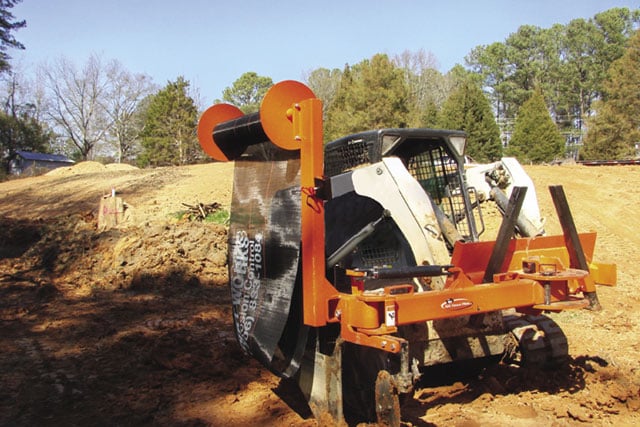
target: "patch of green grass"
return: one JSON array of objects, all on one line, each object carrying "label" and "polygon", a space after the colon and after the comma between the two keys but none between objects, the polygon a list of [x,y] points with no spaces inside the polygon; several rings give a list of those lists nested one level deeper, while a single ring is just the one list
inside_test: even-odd
[{"label": "patch of green grass", "polygon": [[208,214],[205,219],[205,222],[211,222],[222,225],[229,225],[230,217],[230,212],[225,209],[220,209],[215,212]]},{"label": "patch of green grass", "polygon": [[230,221],[230,212],[225,209],[219,209],[214,212],[208,213],[204,219],[203,219],[201,215],[188,210],[181,210],[173,213],[169,216],[179,221],[183,220],[192,221],[203,221],[209,223],[214,223],[222,225],[228,226]]}]

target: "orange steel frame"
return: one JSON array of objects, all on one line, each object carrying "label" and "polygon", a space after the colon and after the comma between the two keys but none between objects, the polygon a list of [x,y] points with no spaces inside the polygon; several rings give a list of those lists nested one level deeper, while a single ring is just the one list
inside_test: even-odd
[{"label": "orange steel frame", "polygon": [[[273,143],[284,149],[300,149],[302,206],[301,233],[303,303],[303,321],[308,326],[321,327],[331,323],[340,323],[342,338],[347,341],[380,349],[397,354],[405,342],[402,338],[390,335],[397,331],[398,326],[431,320],[478,314],[516,307],[521,313],[584,307],[587,300],[574,297],[578,292],[595,292],[594,278],[588,272],[569,269],[562,274],[553,277],[517,272],[524,258],[539,256],[558,260],[559,265],[568,265],[568,253],[562,236],[541,237],[513,240],[499,274],[494,275],[493,283],[481,283],[494,242],[458,244],[454,249],[451,268],[444,289],[416,293],[409,281],[386,288],[382,294],[365,294],[363,283],[366,272],[348,271],[352,279],[352,290],[350,294],[340,292],[326,279],[324,203],[319,191],[323,181],[323,135],[322,104],[307,87],[298,82],[286,81],[274,86],[266,95],[261,106],[260,119],[263,127]],[[237,107],[219,104],[205,112],[199,123],[198,135],[204,150],[217,160],[228,160],[217,146],[211,135],[217,123],[235,118],[243,114]],[[603,283],[615,284],[615,266],[591,264]],[[591,260],[595,241],[595,233],[580,236],[586,258]]]}]

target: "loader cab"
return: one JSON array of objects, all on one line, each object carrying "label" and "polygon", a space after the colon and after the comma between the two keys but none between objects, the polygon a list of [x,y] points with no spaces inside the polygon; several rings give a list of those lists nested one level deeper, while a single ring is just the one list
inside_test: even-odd
[{"label": "loader cab", "polygon": [[455,227],[464,241],[477,241],[483,230],[482,219],[474,189],[467,187],[464,174],[464,151],[466,143],[466,134],[460,131],[427,129],[401,129],[384,129],[365,132],[348,136],[326,144],[325,149],[325,174],[330,177],[362,166],[376,163],[387,157],[399,157],[408,171],[419,183],[432,200],[435,209],[440,211]]}]

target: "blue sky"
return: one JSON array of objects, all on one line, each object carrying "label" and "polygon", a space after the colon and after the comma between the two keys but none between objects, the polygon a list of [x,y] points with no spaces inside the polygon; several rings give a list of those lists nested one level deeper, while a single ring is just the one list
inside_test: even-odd
[{"label": "blue sky", "polygon": [[354,64],[377,53],[398,54],[405,50],[416,51],[422,48],[435,54],[443,73],[462,61],[475,46],[504,40],[521,25],[528,24],[547,28],[556,23],[565,24],[576,18],[588,18],[613,7],[640,8],[640,0],[444,0],[340,0],[307,1],[303,0],[181,0],[23,0],[11,10],[17,19],[26,19],[27,27],[16,32],[16,38],[26,46],[26,50],[8,52],[28,70],[43,62],[65,56],[81,66],[93,52],[106,60],[117,59],[130,71],[149,74],[159,86],[182,75],[196,88],[205,104],[211,103],[244,72],[251,71],[270,77],[276,82],[287,79],[303,80],[305,73],[320,67],[342,69],[345,64]]}]

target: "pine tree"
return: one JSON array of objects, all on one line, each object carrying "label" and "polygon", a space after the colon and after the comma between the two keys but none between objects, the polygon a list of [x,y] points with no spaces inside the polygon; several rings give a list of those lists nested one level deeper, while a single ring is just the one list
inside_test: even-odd
[{"label": "pine tree", "polygon": [[228,102],[240,108],[246,114],[253,113],[259,111],[262,100],[269,89],[273,84],[272,78],[261,76],[254,72],[246,72],[233,83],[232,87],[227,87],[223,92],[223,101]]},{"label": "pine tree", "polygon": [[603,100],[596,104],[596,115],[588,123],[588,130],[585,140],[585,145],[581,154],[585,159],[594,160],[621,159],[631,157],[635,154],[635,145],[640,139],[640,31],[637,31],[629,40],[629,45],[623,56],[612,64],[609,70],[608,77],[604,84],[604,95]]},{"label": "pine tree", "polygon": [[491,161],[498,160],[502,155],[502,146],[500,140],[499,128],[496,123],[488,100],[477,85],[470,78],[461,82],[444,104],[438,118],[438,126],[447,129],[464,130],[468,136],[466,154],[479,161]]},{"label": "pine tree", "polygon": [[434,128],[437,127],[438,113],[438,108],[436,104],[432,101],[427,101],[422,109],[417,111],[413,110],[413,115],[417,116],[417,123],[416,123],[418,127]]},{"label": "pine tree", "polygon": [[401,70],[395,67],[386,55],[377,54],[370,60],[366,60],[352,67],[347,66],[343,72],[341,82],[334,99],[327,112],[325,127],[326,140],[332,140],[352,133],[385,127],[406,127],[408,110],[407,103],[407,90]]},{"label": "pine tree", "polygon": [[142,144],[144,150],[138,159],[138,163],[142,166],[182,165],[194,162],[198,157],[200,152],[198,146],[196,135],[198,112],[194,100],[187,94],[189,83],[181,76],[174,82],[169,82],[166,87],[161,90],[151,98],[146,114],[144,129],[141,134]]},{"label": "pine tree", "polygon": [[8,48],[24,49],[24,45],[18,41],[17,41],[12,33],[16,30],[26,27],[26,20],[16,21],[14,15],[9,10],[22,0],[4,0],[0,2],[0,73],[8,71],[11,67],[10,62],[11,58],[7,52]]},{"label": "pine tree", "polygon": [[54,138],[54,133],[43,124],[32,117],[25,115],[16,116],[0,112],[0,153],[5,156],[16,150],[23,150],[41,152],[47,152]]},{"label": "pine tree", "polygon": [[548,111],[541,91],[537,88],[528,100],[521,107],[516,118],[513,135],[506,151],[508,155],[517,157],[520,161],[537,163],[550,161],[562,156],[564,152],[564,140]]}]

